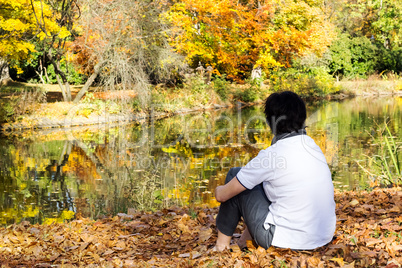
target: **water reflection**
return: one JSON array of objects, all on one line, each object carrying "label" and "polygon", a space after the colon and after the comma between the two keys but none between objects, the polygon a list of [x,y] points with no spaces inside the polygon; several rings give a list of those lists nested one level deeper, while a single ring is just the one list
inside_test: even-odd
[{"label": "water reflection", "polygon": [[[93,218],[125,212],[130,208],[141,210],[155,210],[167,206],[201,204],[217,206],[212,190],[223,181],[229,167],[243,165],[269,144],[272,138],[264,119],[262,107],[236,108],[231,110],[209,111],[194,115],[185,115],[141,124],[93,127],[82,129],[43,131],[31,135],[0,139],[0,224],[9,224],[23,220],[42,223],[67,219],[76,214]],[[339,102],[326,102],[309,105],[307,130],[323,150],[331,167],[335,184],[339,187],[356,188],[368,180],[357,164],[368,165],[366,155],[373,154],[377,149],[370,135],[375,135],[378,124],[390,119],[390,129],[399,142],[402,135],[401,98],[368,99],[358,98]]]}]

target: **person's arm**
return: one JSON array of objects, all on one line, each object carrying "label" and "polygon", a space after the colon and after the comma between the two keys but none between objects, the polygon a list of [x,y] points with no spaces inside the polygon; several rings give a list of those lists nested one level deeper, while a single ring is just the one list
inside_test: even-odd
[{"label": "person's arm", "polygon": [[215,197],[218,202],[224,202],[242,192],[247,189],[238,181],[237,177],[234,177],[233,179],[226,184],[221,186],[218,186],[215,190]]}]

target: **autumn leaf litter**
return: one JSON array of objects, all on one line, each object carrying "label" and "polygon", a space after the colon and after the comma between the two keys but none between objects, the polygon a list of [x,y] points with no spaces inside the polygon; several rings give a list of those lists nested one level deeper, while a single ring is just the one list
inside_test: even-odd
[{"label": "autumn leaf litter", "polygon": [[[216,239],[215,219],[218,209],[202,207],[192,208],[179,208],[175,207],[152,213],[136,212],[130,215],[121,213],[114,217],[94,221],[83,217],[63,224],[55,223],[48,225],[32,225],[27,222],[0,228],[0,259],[1,267],[251,267],[383,267],[392,268],[401,267],[402,261],[402,192],[401,188],[375,190],[370,192],[336,192],[337,227],[334,239],[330,244],[312,251],[296,251],[271,247],[267,251],[248,242],[248,251],[242,251],[234,244],[229,251],[218,253],[211,250]],[[240,224],[236,232],[234,243],[244,227]]]}]

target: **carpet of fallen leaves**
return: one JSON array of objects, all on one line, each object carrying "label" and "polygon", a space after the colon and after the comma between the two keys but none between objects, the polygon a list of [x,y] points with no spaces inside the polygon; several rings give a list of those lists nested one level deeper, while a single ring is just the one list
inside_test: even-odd
[{"label": "carpet of fallen leaves", "polygon": [[335,196],[337,207],[337,228],[333,241],[329,244],[313,251],[296,251],[271,247],[267,250],[254,247],[248,242],[248,251],[241,251],[235,243],[243,228],[240,224],[235,235],[234,243],[230,250],[220,253],[211,251],[216,238],[215,219],[217,208],[172,208],[153,213],[133,212],[95,221],[83,218],[76,219],[65,224],[33,225],[25,222],[0,229],[0,259],[1,267],[383,267],[392,268],[401,267],[402,261],[402,192],[401,188],[375,190],[370,192],[337,192]]}]

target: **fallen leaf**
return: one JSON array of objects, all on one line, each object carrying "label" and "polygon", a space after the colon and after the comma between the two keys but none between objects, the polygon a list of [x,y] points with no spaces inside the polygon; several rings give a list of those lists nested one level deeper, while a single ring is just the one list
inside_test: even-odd
[{"label": "fallen leaf", "polygon": [[355,266],[355,262],[353,261],[352,263],[345,265],[342,266],[342,268],[354,268]]},{"label": "fallen leaf", "polygon": [[398,206],[394,206],[388,211],[391,213],[400,213],[401,211],[400,207]]},{"label": "fallen leaf", "polygon": [[344,266],[344,262],[343,258],[331,258],[330,261],[332,261],[336,262],[339,266],[343,267]]},{"label": "fallen leaf", "polygon": [[103,254],[105,256],[109,255],[115,252],[114,250],[110,249],[106,250]]},{"label": "fallen leaf", "polygon": [[352,206],[355,206],[360,203],[359,202],[357,199],[353,199],[352,202],[351,200],[349,204]]},{"label": "fallen leaf", "polygon": [[186,258],[190,257],[190,253],[184,253],[177,256],[181,258]]},{"label": "fallen leaf", "polygon": [[199,238],[200,242],[204,242],[208,240],[212,235],[212,229],[210,228],[206,229],[201,229],[199,234]]}]

